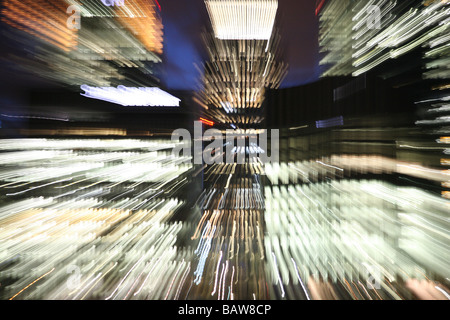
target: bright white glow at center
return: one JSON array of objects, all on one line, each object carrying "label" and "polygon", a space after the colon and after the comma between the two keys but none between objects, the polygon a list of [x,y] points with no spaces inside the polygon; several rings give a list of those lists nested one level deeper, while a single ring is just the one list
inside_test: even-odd
[{"label": "bright white glow at center", "polygon": [[81,89],[86,92],[81,94],[81,95],[86,97],[110,102],[126,106],[141,106],[164,107],[179,107],[181,100],[156,87],[140,87],[140,88],[120,86],[116,88],[112,87],[93,87],[82,84]]},{"label": "bright white glow at center", "polygon": [[219,0],[206,0],[205,3],[208,10],[213,27],[215,35],[218,39],[227,40],[269,40],[271,36],[273,29],[278,6],[278,0],[243,0],[239,1]]}]

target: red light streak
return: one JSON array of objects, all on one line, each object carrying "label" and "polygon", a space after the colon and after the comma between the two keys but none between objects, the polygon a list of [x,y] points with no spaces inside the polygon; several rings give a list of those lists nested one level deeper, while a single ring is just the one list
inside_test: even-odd
[{"label": "red light streak", "polygon": [[318,15],[324,4],[326,0],[321,0],[321,1],[317,7],[316,6],[316,10],[315,12],[316,16]]},{"label": "red light streak", "polygon": [[208,125],[209,126],[213,126],[214,124],[214,122],[212,121],[207,120],[203,118],[200,118],[200,121],[204,124]]},{"label": "red light streak", "polygon": [[158,1],[159,0],[155,0],[156,3],[160,11],[161,11],[161,7]]}]

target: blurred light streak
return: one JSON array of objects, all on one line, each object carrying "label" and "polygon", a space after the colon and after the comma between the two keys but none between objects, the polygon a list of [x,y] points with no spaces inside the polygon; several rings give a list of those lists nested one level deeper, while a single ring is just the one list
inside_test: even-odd
[{"label": "blurred light streak", "polygon": [[220,264],[222,259],[223,252],[221,250],[220,252],[220,256],[217,264],[217,268],[215,274],[215,279],[213,292],[210,294],[213,296],[215,295],[217,286],[217,279],[219,271]]},{"label": "blurred light streak", "polygon": [[302,280],[298,272],[298,269],[294,259],[292,258],[291,257],[292,262],[294,265],[294,266],[298,280],[299,280],[302,287],[304,291],[307,298],[307,300],[311,300],[311,299],[308,294],[308,292],[304,285]]},{"label": "blurred light streak", "polygon": [[[161,55],[163,51],[163,27],[160,15],[161,8],[157,0],[148,1],[140,0],[125,0],[125,6],[115,8],[117,15],[117,21],[121,24],[144,45],[147,50]],[[129,14],[123,14],[128,10]],[[159,12],[154,8],[158,7]]]},{"label": "blurred light streak", "polygon": [[316,121],[316,127],[319,128],[326,128],[339,126],[343,126],[344,124],[344,120],[342,116],[341,117],[337,117],[332,119]]},{"label": "blurred light streak", "polygon": [[284,298],[285,294],[285,292],[283,286],[283,282],[279,273],[278,269],[277,262],[274,252],[272,250],[272,255],[275,266],[276,276],[277,274],[277,280],[276,284],[279,284],[281,292],[282,292],[281,297]]},{"label": "blurred light streak", "polygon": [[443,289],[438,286],[435,286],[435,288],[441,292],[447,299],[448,300],[450,300],[450,295]]},{"label": "blurred light streak", "polygon": [[213,32],[204,32],[203,41],[207,49],[208,59],[202,66],[197,68],[202,76],[201,87],[198,91],[196,99],[205,110],[203,116],[212,119],[217,123],[233,125],[253,125],[262,123],[264,116],[261,110],[265,97],[266,89],[278,89],[287,72],[289,66],[281,60],[281,38],[274,26],[278,5],[278,0],[245,0],[237,2],[232,2],[220,0],[207,0],[205,2],[213,28]]},{"label": "blurred light streak", "polygon": [[[320,15],[320,38],[321,51],[326,53],[319,64],[326,66],[326,70],[322,76],[336,76],[349,75],[358,76],[391,59],[395,59],[423,46],[427,45],[433,48],[442,44],[440,48],[433,49],[426,53],[424,57],[434,57],[435,61],[427,63],[427,68],[432,70],[424,73],[424,78],[448,78],[448,72],[445,68],[445,59],[441,55],[445,47],[445,36],[448,32],[449,25],[445,22],[449,15],[448,2],[437,2],[428,7],[422,4],[413,4],[406,6],[397,1],[378,1],[365,0],[357,2],[343,1],[329,1],[324,7]],[[374,4],[381,10],[379,17],[372,17],[367,7]],[[376,18],[380,28],[372,28],[370,20]]]},{"label": "blurred light streak", "polygon": [[[418,277],[422,278],[425,273],[420,271],[425,267],[441,277],[446,275],[445,258],[449,253],[445,245],[449,223],[445,216],[447,202],[435,195],[412,188],[395,187],[387,183],[368,181],[336,181],[291,185],[298,180],[282,180],[280,186],[265,186],[266,210],[265,216],[266,224],[265,247],[277,258],[268,267],[269,280],[278,286],[278,280],[290,288],[288,279],[317,278],[328,279],[333,282],[344,281],[348,292],[355,299],[359,299],[357,292],[349,285],[354,278],[364,280],[368,269],[371,275],[379,269],[382,280],[380,284],[382,291],[387,293],[394,299],[403,299],[390,284],[400,277],[405,280]],[[323,298],[323,293],[312,293],[313,299]],[[316,290],[310,279],[307,284],[312,291]],[[379,299],[384,299],[381,292],[375,292]],[[280,183],[277,179],[272,178],[271,182]],[[298,268],[297,263],[306,267]]]},{"label": "blurred light streak", "polygon": [[[320,12],[322,8],[326,1],[327,0],[320,0],[316,1],[316,5],[315,15],[316,15],[317,17]],[[317,3],[319,1],[321,2]]]},{"label": "blurred light streak", "polygon": [[39,2],[27,0],[6,0],[3,5],[2,15],[1,20],[11,26],[43,40],[67,52],[71,50],[76,46],[77,40],[77,30],[72,30],[67,28],[66,21],[68,17],[66,13],[67,6],[64,1],[54,0],[50,0],[43,2]]},{"label": "blurred light streak", "polygon": [[[76,87],[85,84],[100,87],[119,85],[123,84],[146,87],[159,85],[159,66],[162,61],[163,43],[163,28],[161,14],[156,1],[130,0],[125,1],[123,6],[106,6],[96,0],[85,0],[81,1],[71,0],[53,0],[44,2],[7,0],[3,9],[1,19],[13,28],[5,30],[12,45],[22,47],[32,54],[12,54],[8,61],[13,62],[12,68],[34,73],[41,77],[57,83]],[[66,11],[68,7],[79,8],[82,22],[79,29],[67,27],[70,16]]]},{"label": "blurred light streak", "polygon": [[[199,258],[196,262],[199,267],[204,267],[202,281],[189,293],[194,297],[208,299],[247,299],[251,297],[261,299],[268,298],[265,286],[264,275],[264,262],[263,233],[260,227],[262,223],[262,214],[260,210],[264,205],[262,195],[257,195],[261,188],[258,177],[254,173],[260,164],[230,165],[210,165],[204,172],[207,187],[197,201],[196,207],[202,210],[202,215],[192,237],[193,240],[198,240],[197,252],[204,246],[206,241],[211,241],[211,249],[206,261]],[[211,226],[215,227],[215,234],[210,234]]]},{"label": "blurred light streak", "polygon": [[[19,188],[31,184],[30,188],[14,193],[17,200],[3,203],[0,218],[0,237],[5,240],[0,244],[0,275],[3,283],[10,283],[3,287],[2,295],[31,299],[154,299],[173,298],[180,294],[190,266],[189,252],[176,246],[177,236],[187,225],[172,219],[185,203],[172,195],[175,186],[188,182],[176,168],[179,159],[169,154],[174,144],[168,140],[132,140],[8,139],[0,140],[2,171],[2,188]],[[62,194],[53,186],[64,181],[73,180],[81,185],[78,189],[66,185],[70,191]],[[23,291],[38,281],[42,283],[35,289]],[[103,186],[97,189],[91,186],[112,182],[109,188]],[[71,266],[80,273],[71,274],[65,271]],[[170,265],[168,272],[162,277],[162,267]],[[24,198],[24,192],[31,192],[30,198]],[[52,267],[52,272],[37,276]],[[179,290],[160,291],[165,287]],[[135,173],[131,169],[133,165],[139,166]],[[185,174],[190,171],[191,166],[187,164]],[[168,172],[173,170],[173,176]]]},{"label": "blurred light streak", "polygon": [[237,2],[222,0],[206,0],[205,3],[214,29],[214,33],[216,37],[222,40],[269,40],[271,36],[278,7],[278,0],[244,0]]},{"label": "blurred light streak", "polygon": [[44,274],[35,280],[25,287],[20,291],[17,293],[12,297],[8,300],[12,300],[19,295],[24,291],[37,282],[55,270],[55,267],[48,272]]},{"label": "blurred light streak", "polygon": [[49,117],[25,115],[14,115],[0,114],[0,116],[9,118],[13,118],[30,119],[37,119],[46,120],[61,121],[68,122],[71,120],[67,118],[59,118]]},{"label": "blurred light streak", "polygon": [[81,88],[85,93],[80,94],[86,97],[110,102],[126,106],[132,106],[171,107],[176,107],[180,106],[180,102],[181,100],[156,87],[146,88],[134,88],[122,86],[118,86],[117,88],[109,87],[105,87],[99,88],[82,85]]},{"label": "blurred light streak", "polygon": [[200,118],[200,122],[201,122],[206,125],[210,126],[214,126],[214,122],[212,121],[207,120],[203,118]]}]

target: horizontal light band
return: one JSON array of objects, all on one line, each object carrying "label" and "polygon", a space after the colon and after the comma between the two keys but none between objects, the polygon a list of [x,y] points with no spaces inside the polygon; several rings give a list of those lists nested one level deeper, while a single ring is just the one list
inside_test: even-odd
[{"label": "horizontal light band", "polygon": [[340,126],[344,125],[344,120],[342,116],[334,118],[325,120],[316,121],[316,127],[319,128],[327,128],[331,127]]},{"label": "horizontal light band", "polygon": [[206,0],[206,4],[216,37],[223,40],[269,40],[271,36],[278,7],[278,0],[250,0],[234,1],[212,0]]},{"label": "horizontal light band", "polygon": [[81,94],[81,95],[89,98],[101,100],[126,106],[140,106],[163,107],[179,107],[181,100],[156,87],[139,87],[141,88],[132,87],[118,86],[117,88],[111,87],[92,87],[82,84],[81,89],[86,92]]}]

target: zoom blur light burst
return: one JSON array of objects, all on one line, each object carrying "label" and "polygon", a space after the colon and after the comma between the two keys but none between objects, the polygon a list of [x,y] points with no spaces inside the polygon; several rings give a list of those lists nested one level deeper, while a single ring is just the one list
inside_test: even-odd
[{"label": "zoom blur light burst", "polygon": [[236,2],[224,1],[206,1],[214,31],[203,34],[203,40],[208,49],[209,59],[203,66],[202,90],[198,95],[198,100],[207,110],[204,114],[220,123],[236,125],[260,124],[264,118],[261,108],[265,97],[265,89],[278,89],[287,72],[288,65],[281,60],[281,38],[275,27],[275,18],[278,7],[278,1],[240,1]]}]

